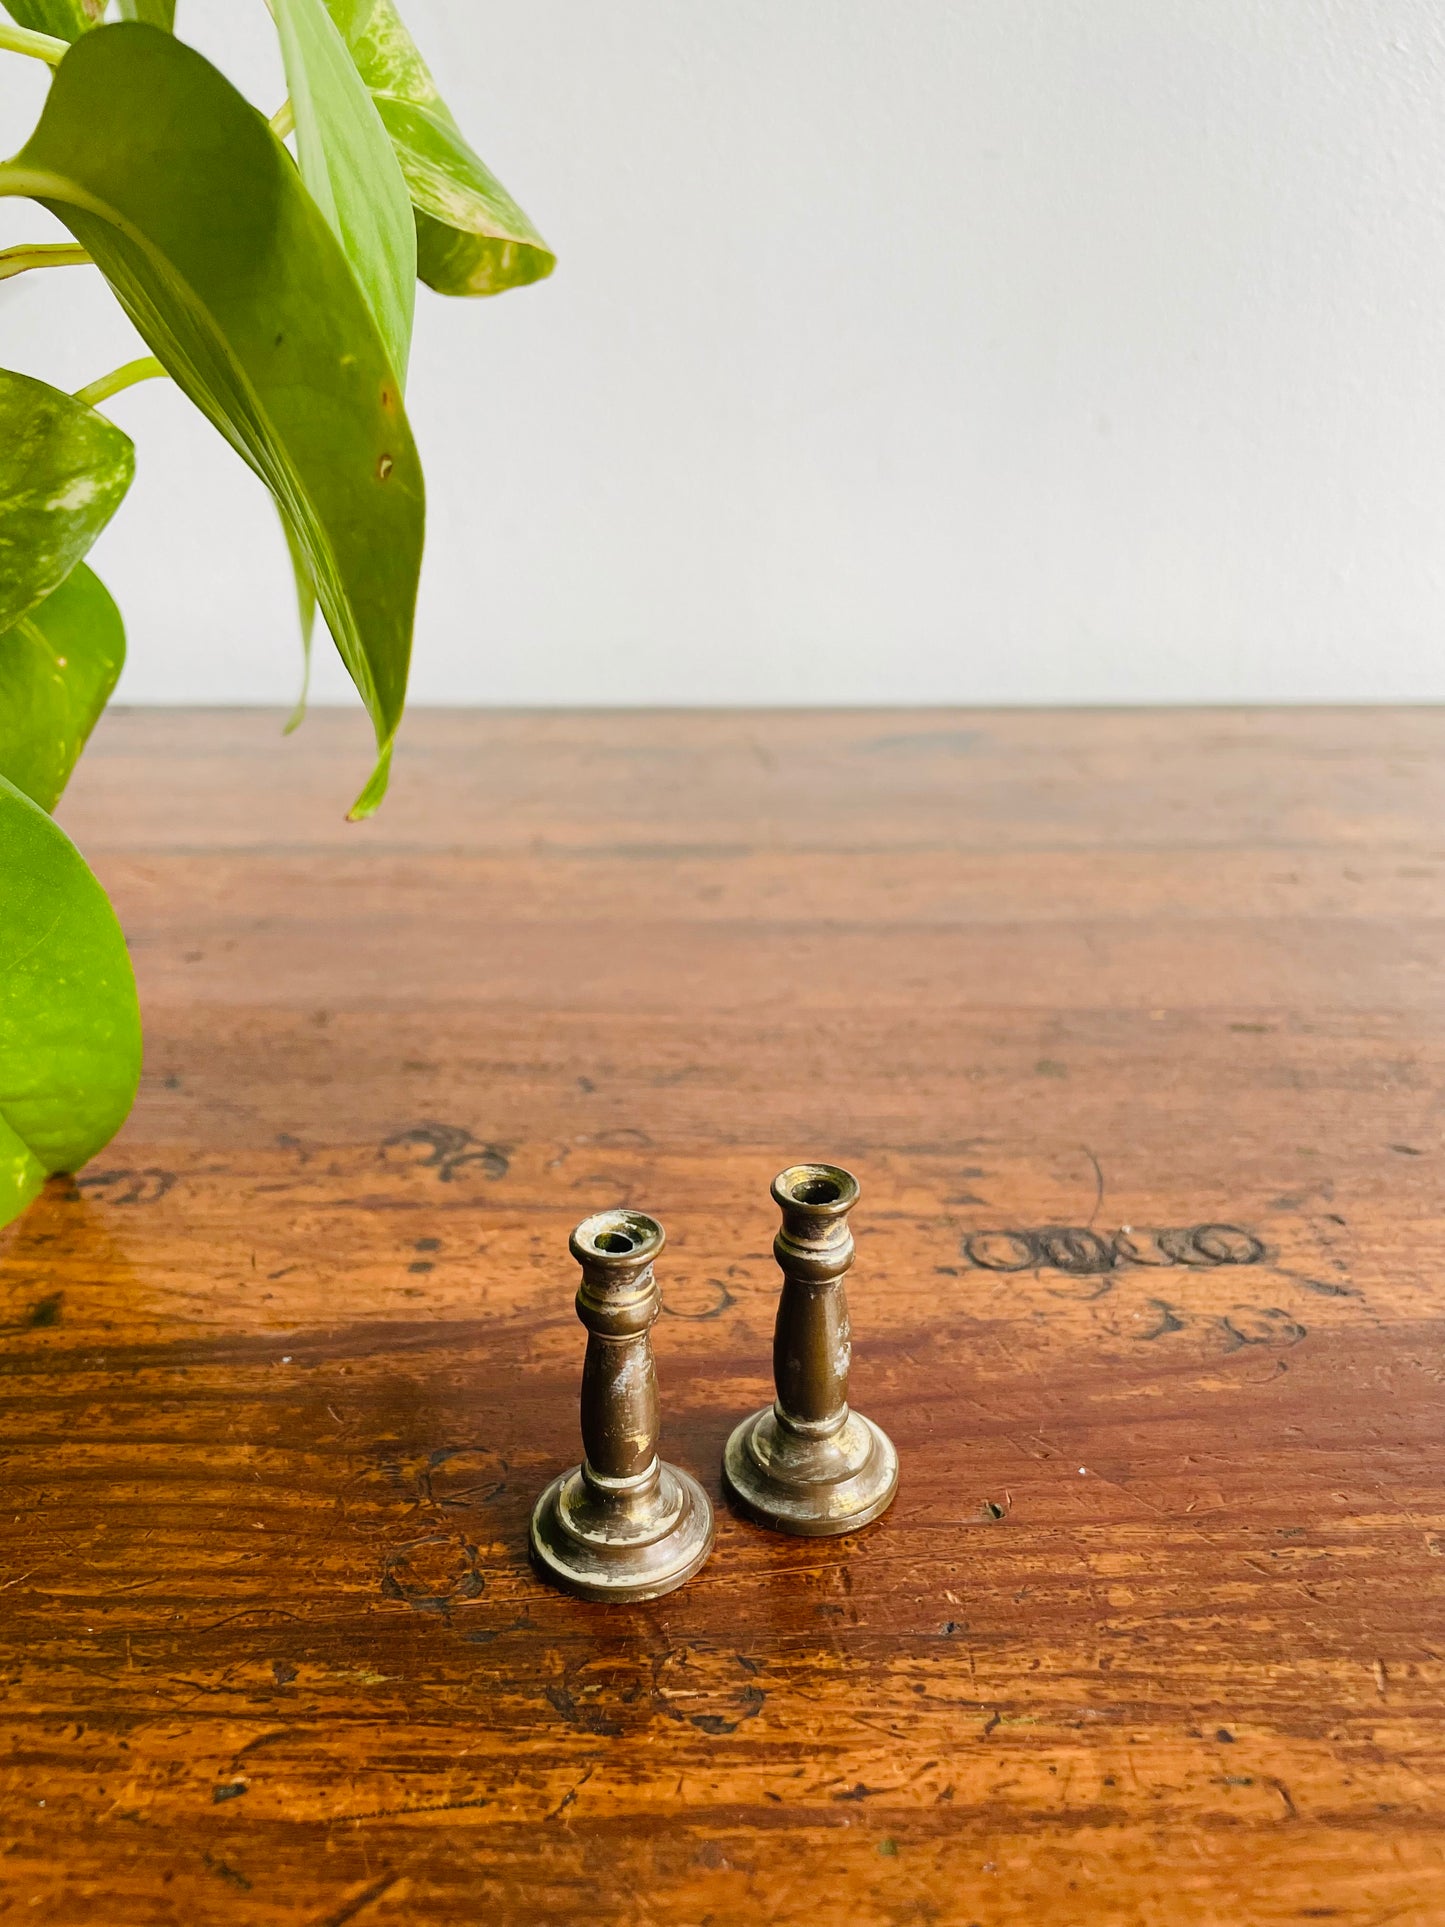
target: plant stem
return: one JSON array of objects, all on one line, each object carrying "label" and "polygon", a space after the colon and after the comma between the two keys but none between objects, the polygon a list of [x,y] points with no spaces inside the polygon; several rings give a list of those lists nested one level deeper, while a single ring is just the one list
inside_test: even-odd
[{"label": "plant stem", "polygon": [[89,263],[91,258],[83,247],[74,243],[34,243],[16,245],[0,251],[0,280],[12,277],[32,269]]},{"label": "plant stem", "polygon": [[76,392],[75,399],[92,407],[133,384],[166,374],[166,370],[154,356],[144,356],[122,365]]},{"label": "plant stem", "polygon": [[[284,140],[294,129],[294,113],[291,99],[289,95],[270,118],[268,124],[278,139]],[[275,23],[276,13],[274,0],[263,0],[268,12]]]},{"label": "plant stem", "polygon": [[0,50],[24,54],[41,60],[56,67],[69,49],[69,43],[59,38],[0,21]]}]

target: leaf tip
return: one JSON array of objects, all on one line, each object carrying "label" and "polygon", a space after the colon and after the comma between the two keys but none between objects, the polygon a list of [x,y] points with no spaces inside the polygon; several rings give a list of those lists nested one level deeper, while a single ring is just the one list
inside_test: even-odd
[{"label": "leaf tip", "polygon": [[365,787],[348,813],[347,820],[353,822],[362,821],[374,814],[385,797],[388,788],[394,739],[389,738],[379,746],[378,760]]}]

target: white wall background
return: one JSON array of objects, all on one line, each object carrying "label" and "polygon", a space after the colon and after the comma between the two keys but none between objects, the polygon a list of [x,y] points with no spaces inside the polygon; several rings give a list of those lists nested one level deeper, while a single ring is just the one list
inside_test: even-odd
[{"label": "white wall background", "polygon": [[[605,0],[409,0],[404,10],[468,134],[560,252],[552,281],[484,303],[421,299],[408,402],[428,471],[431,523],[412,684],[415,701],[460,703],[1085,702],[1445,699],[1445,20],[1433,0]],[[129,701],[289,702],[298,676],[283,543],[260,486],[169,385],[152,382],[108,404],[139,445],[139,480],[94,558],[128,616],[132,652],[121,693]],[[0,284],[0,361],[74,388],[140,348],[92,269]],[[180,0],[180,26],[269,112],[284,94],[262,0]],[[31,63],[0,55],[0,135],[8,152],[24,138],[45,81]],[[0,202],[0,239],[49,232],[46,216]],[[326,646],[320,698],[349,689]]]}]

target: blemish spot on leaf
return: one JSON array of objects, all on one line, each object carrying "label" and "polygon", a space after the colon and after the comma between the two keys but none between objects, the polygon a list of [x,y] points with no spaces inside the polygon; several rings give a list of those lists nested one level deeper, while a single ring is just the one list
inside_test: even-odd
[{"label": "blemish spot on leaf", "polygon": [[383,453],[377,464],[377,474],[379,479],[385,481],[393,471],[394,463],[391,454]]}]

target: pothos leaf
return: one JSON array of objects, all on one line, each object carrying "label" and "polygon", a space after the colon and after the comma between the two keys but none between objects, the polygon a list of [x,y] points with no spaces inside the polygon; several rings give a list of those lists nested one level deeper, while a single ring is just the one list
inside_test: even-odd
[{"label": "pothos leaf", "polygon": [[351,52],[395,147],[415,212],[418,274],[433,290],[450,295],[490,295],[546,277],[555,265],[555,256],[522,210],[467,143],[391,0],[327,0],[327,5]]},{"label": "pothos leaf", "polygon": [[272,0],[294,117],[298,157],[303,180],[343,246],[375,316],[394,369],[404,379],[409,353],[415,295],[417,245],[407,188],[386,131],[345,44],[321,0]]},{"label": "pothos leaf", "polygon": [[141,1031],[134,979],[123,934],[104,892],[72,844],[48,815],[10,783],[0,780],[0,983],[0,1225],[8,1222],[35,1196],[49,1173],[76,1170],[108,1142],[128,1114],[137,1087],[141,1063]]},{"label": "pothos leaf", "polygon": [[52,811],[94,726],[111,695],[124,662],[125,635],[118,609],[101,581],[81,563],[41,604],[0,635],[0,774],[45,810]]},{"label": "pothos leaf", "polygon": [[19,25],[28,29],[72,41],[99,22],[105,10],[106,0],[5,0],[6,10]]},{"label": "pothos leaf", "polygon": [[392,745],[403,709],[423,537],[423,480],[396,373],[346,257],[282,146],[253,107],[199,53],[154,26],[120,23],[84,35],[61,60],[38,126],[20,154],[0,167],[0,194],[27,195],[54,211],[92,255],[156,358],[265,481],[307,559],[331,634],[372,716],[378,763],[351,814],[369,815],[384,795]]},{"label": "pothos leaf", "polygon": [[285,535],[296,595],[298,619],[301,634],[303,658],[302,686],[296,703],[283,731],[287,735],[293,733],[305,718],[311,677],[314,629],[316,610],[316,593],[308,562],[283,518],[282,525]]},{"label": "pothos leaf", "polygon": [[92,545],[125,494],[134,473],[134,448],[129,438],[103,415],[71,396],[31,377],[0,369],[0,632],[50,595]]}]

